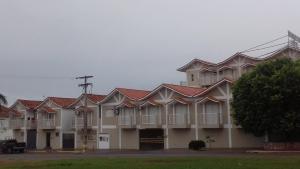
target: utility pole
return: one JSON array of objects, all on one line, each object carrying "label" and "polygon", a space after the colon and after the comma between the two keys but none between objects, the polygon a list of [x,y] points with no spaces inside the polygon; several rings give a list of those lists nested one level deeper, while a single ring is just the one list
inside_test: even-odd
[{"label": "utility pole", "polygon": [[93,78],[93,76],[89,76],[85,75],[87,76],[76,77],[76,79],[84,79],[84,83],[79,84],[78,86],[83,88],[84,90],[84,107],[83,111],[84,115],[83,117],[84,125],[83,130],[84,140],[84,144],[83,146],[84,152],[87,148],[87,140],[88,136],[87,125],[87,108],[86,110],[87,106],[87,90],[88,86],[92,86],[92,83],[88,83],[87,81],[89,78]]}]

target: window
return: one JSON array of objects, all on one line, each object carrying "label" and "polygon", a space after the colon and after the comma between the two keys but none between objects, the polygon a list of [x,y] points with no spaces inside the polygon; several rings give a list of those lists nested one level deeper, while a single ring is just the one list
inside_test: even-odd
[{"label": "window", "polygon": [[187,114],[187,105],[179,104],[178,103],[174,105],[175,107],[175,124],[184,124],[186,119],[185,118]]},{"label": "window", "polygon": [[205,111],[206,115],[205,113],[206,123],[209,124],[216,124],[218,123],[219,109],[219,104],[214,102],[207,102],[205,105]]},{"label": "window", "polygon": [[191,81],[194,81],[194,74],[191,74]]}]

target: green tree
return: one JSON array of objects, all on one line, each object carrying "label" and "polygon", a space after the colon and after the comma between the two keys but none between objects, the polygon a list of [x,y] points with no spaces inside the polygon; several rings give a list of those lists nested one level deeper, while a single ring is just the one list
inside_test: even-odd
[{"label": "green tree", "polygon": [[4,95],[0,94],[0,105],[3,104],[5,104],[6,106],[7,102],[6,97]]},{"label": "green tree", "polygon": [[300,62],[295,62],[289,59],[283,59],[279,60],[271,61],[259,65],[251,72],[243,75],[235,84],[233,87],[233,99],[232,106],[234,111],[233,116],[237,125],[241,125],[246,132],[252,133],[256,136],[261,136],[268,134],[269,138],[272,140],[270,136],[275,136],[281,139],[280,141],[294,141],[299,139],[300,131]]}]

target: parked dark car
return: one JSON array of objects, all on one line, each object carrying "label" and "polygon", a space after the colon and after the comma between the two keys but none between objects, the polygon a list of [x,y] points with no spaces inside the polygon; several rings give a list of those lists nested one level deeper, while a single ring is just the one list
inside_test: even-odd
[{"label": "parked dark car", "polygon": [[4,140],[0,141],[0,151],[3,153],[24,153],[25,147],[26,147],[26,143],[24,142],[17,142],[17,140],[13,139],[9,139],[11,140]]}]

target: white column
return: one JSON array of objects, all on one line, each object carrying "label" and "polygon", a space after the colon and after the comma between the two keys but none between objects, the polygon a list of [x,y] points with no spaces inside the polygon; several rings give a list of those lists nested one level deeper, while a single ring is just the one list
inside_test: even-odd
[{"label": "white column", "polygon": [[122,149],[122,141],[121,137],[122,137],[121,131],[122,131],[120,127],[119,128],[119,149]]},{"label": "white column", "polygon": [[165,132],[166,138],[166,145],[165,149],[169,149],[169,138],[168,133],[169,135],[168,130],[168,104],[165,104],[166,108],[166,120],[164,121],[166,121],[165,125],[165,129],[166,133]]},{"label": "white column", "polygon": [[[75,137],[74,142],[75,140],[74,145],[75,149],[78,149],[77,144],[77,131],[75,128],[74,137]],[[96,142],[98,140],[98,136],[97,137]],[[98,142],[97,144],[97,149],[98,147]],[[98,133],[97,131],[97,136],[98,134]]]},{"label": "white column", "polygon": [[[98,141],[99,137],[99,118],[100,112],[99,105],[97,105],[97,116],[96,114],[97,118],[97,122],[96,135],[96,148],[99,149]],[[76,130],[75,131],[76,133]]]},{"label": "white column", "polygon": [[232,128],[231,119],[230,100],[229,86],[228,82],[226,86],[227,94],[227,100],[226,98],[227,106],[227,110],[228,126],[228,143],[229,141],[228,147],[231,148],[232,148]]},{"label": "white column", "polygon": [[27,129],[26,128],[22,129],[24,130],[23,140],[27,145]]},{"label": "white column", "polygon": [[195,134],[196,140],[199,140],[198,125],[198,104],[196,101],[195,106]]},{"label": "white column", "polygon": [[187,123],[190,124],[190,106],[191,105],[187,104],[187,114],[188,112],[187,117]]},{"label": "white column", "polygon": [[135,126],[136,124],[136,108],[132,108],[134,109],[133,122]]},{"label": "white column", "polygon": [[206,123],[206,113],[205,106],[205,102],[201,104],[202,106],[202,119],[203,117],[202,122],[204,126]]},{"label": "white column", "polygon": [[162,114],[162,112],[161,108],[162,110],[161,106],[158,106],[159,112],[159,125],[162,125],[162,116],[161,118]]},{"label": "white column", "polygon": [[219,120],[220,124],[223,124],[223,117],[222,108],[222,104],[223,103],[219,102],[219,117],[220,119]]},{"label": "white column", "polygon": [[25,111],[24,119],[23,124],[24,125],[23,128],[24,133],[23,138],[23,140],[26,144],[27,142],[27,111]]},{"label": "white column", "polygon": [[103,133],[103,107],[102,105],[101,105],[100,109],[101,107],[100,112],[100,118],[101,116],[100,121],[100,132]]},{"label": "white column", "polygon": [[36,113],[36,120],[35,118],[36,122],[36,149],[38,149],[39,141],[38,136],[39,138],[39,130],[38,125],[39,127],[39,121],[38,112],[34,112]]}]

